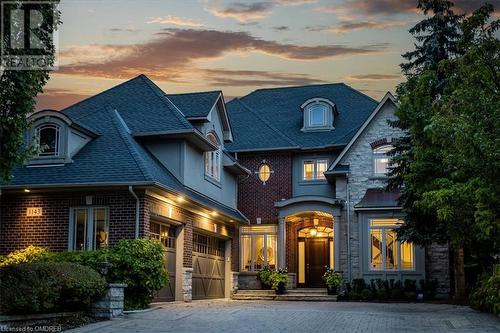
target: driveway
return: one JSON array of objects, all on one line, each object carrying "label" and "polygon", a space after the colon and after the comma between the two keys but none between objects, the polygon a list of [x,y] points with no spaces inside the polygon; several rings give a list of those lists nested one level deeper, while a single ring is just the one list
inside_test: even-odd
[{"label": "driveway", "polygon": [[295,302],[237,301],[218,300],[214,301],[195,301],[191,303],[162,303],[160,309],[144,313],[137,313],[115,320],[93,324],[69,331],[74,333],[93,332],[105,333],[168,332],[313,332],[317,333],[328,332],[384,332],[500,332],[500,319],[492,315],[476,312],[468,307],[440,304],[391,304],[344,302]]}]

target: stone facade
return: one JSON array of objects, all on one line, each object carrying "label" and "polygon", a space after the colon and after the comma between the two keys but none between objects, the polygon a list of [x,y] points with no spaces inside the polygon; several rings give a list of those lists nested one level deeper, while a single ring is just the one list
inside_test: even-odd
[{"label": "stone facade", "polygon": [[438,283],[437,293],[443,295],[449,295],[450,291],[450,255],[449,246],[446,244],[438,244],[434,243],[426,248],[425,254],[426,264],[426,270],[427,278],[431,280],[436,279]]},{"label": "stone facade", "polygon": [[182,289],[183,301],[187,302],[191,302],[192,300],[192,285],[193,269],[191,268],[184,267],[182,270]]},{"label": "stone facade", "polygon": [[99,300],[95,302],[92,306],[92,311],[95,317],[106,319],[114,318],[123,315],[124,305],[124,290],[127,285],[125,284],[109,284],[106,294]]}]

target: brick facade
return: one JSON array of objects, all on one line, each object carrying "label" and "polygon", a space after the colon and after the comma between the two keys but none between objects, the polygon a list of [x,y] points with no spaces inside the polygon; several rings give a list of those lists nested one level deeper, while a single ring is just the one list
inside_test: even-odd
[{"label": "brick facade", "polygon": [[[274,207],[274,203],[283,199],[289,199],[292,195],[292,153],[267,152],[260,154],[238,154],[238,158],[240,163],[251,171],[252,175],[247,178],[241,179],[238,185],[238,209],[249,219],[251,224],[256,224],[256,220],[260,217],[263,224],[270,223],[277,223],[278,210]],[[273,172],[271,176],[265,185],[260,180],[256,172],[260,166],[264,161],[268,164]]]}]

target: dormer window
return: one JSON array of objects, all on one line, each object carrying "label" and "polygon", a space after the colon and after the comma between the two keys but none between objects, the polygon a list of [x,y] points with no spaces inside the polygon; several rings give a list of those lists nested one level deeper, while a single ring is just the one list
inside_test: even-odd
[{"label": "dormer window", "polygon": [[335,104],[327,99],[321,98],[313,98],[303,103],[301,107],[303,111],[303,115],[304,121],[302,131],[326,131],[334,129],[333,125],[335,109]]},{"label": "dormer window", "polygon": [[38,141],[38,146],[42,148],[42,150],[39,154],[40,157],[59,156],[60,136],[60,126],[53,124],[45,124],[40,126],[36,129],[37,133]]}]

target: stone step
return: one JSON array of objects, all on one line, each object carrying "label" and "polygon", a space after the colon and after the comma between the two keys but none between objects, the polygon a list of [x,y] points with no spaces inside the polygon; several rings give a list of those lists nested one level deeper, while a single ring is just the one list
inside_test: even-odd
[{"label": "stone step", "polygon": [[337,295],[295,295],[287,294],[289,295],[284,294],[286,295],[277,295],[275,299],[273,300],[280,301],[337,301]]},{"label": "stone step", "polygon": [[290,293],[296,293],[300,294],[304,293],[311,294],[317,294],[315,293],[322,294],[327,294],[327,289],[325,288],[300,288],[296,289],[288,289],[287,292]]},{"label": "stone step", "polygon": [[320,288],[315,289],[293,289],[287,290],[287,293],[283,295],[276,295],[274,290],[238,290],[236,294],[233,295],[232,299],[237,300],[265,300],[288,301],[337,301],[337,295],[328,295],[326,289]]},{"label": "stone step", "polygon": [[275,300],[273,299],[277,296],[275,295],[240,295],[236,294],[231,298],[234,300]]}]

